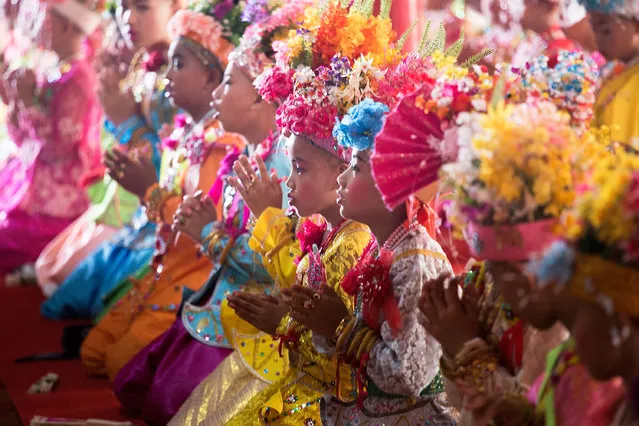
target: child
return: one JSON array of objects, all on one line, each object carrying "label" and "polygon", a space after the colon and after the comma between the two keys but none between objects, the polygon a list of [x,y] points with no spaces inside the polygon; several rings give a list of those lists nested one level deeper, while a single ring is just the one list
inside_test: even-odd
[{"label": "child", "polygon": [[[105,58],[105,65],[98,61],[100,83],[98,89],[107,119],[106,128],[129,156],[147,165],[145,179],[133,178],[134,182],[156,182],[160,159],[160,139],[158,132],[162,126],[172,121],[175,110],[166,94],[162,76],[166,68],[169,39],[167,24],[170,17],[180,7],[179,0],[144,0],[132,2],[119,2],[116,13],[121,29],[137,51],[129,67],[127,75],[123,76],[115,61]],[[96,318],[105,307],[105,298],[117,284],[146,264],[153,254],[155,237],[155,224],[148,220],[143,210],[136,206],[137,211],[128,225],[123,228],[110,240],[103,243],[80,263],[59,286],[53,296],[42,304],[41,311],[44,316],[54,319],[67,318]],[[112,177],[104,177],[114,197],[118,185]],[[114,171],[118,180],[131,180],[124,169]],[[150,166],[152,160],[155,168]]]},{"label": "child", "polygon": [[582,0],[589,14],[590,21],[596,36],[597,46],[602,55],[609,61],[618,61],[600,88],[594,109],[595,113],[594,125],[599,126],[605,125],[612,129],[612,141],[623,144],[631,144],[632,140],[639,136],[639,127],[637,118],[639,109],[639,100],[636,88],[639,83],[639,65],[636,60],[639,53],[639,4],[632,0],[609,2],[597,0]]},{"label": "child", "polygon": [[[172,217],[184,195],[210,189],[217,178],[218,169],[227,149],[241,149],[244,141],[237,135],[224,132],[210,107],[212,91],[221,83],[223,65],[233,45],[221,34],[232,34],[211,16],[214,4],[191,4],[192,9],[178,10],[169,23],[169,33],[173,39],[170,50],[171,62],[167,75],[169,83],[166,89],[175,104],[185,109],[190,115],[189,119],[177,117],[175,132],[166,141],[160,183],[153,183],[154,179],[144,177],[151,161],[137,163],[115,150],[107,159],[106,165],[112,175],[129,190],[144,198],[145,209],[149,220],[158,224],[155,247],[156,253],[143,276],[133,281],[125,295],[98,323],[88,335],[81,349],[81,358],[90,373],[106,375],[113,381],[119,371],[142,349],[171,327],[181,299],[183,288],[198,290],[203,284],[212,267],[210,259],[199,255],[197,246],[186,236],[176,235],[171,229]],[[121,169],[127,170],[124,177],[118,174]],[[209,38],[208,34],[218,34],[217,38]],[[221,207],[214,207],[212,211],[219,211]]]},{"label": "child", "polygon": [[0,174],[0,275],[12,272],[23,265],[34,262],[42,249],[87,208],[87,196],[79,186],[80,176],[101,161],[98,143],[100,109],[98,99],[94,94],[95,74],[81,52],[83,40],[97,29],[100,22],[100,2],[68,1],[42,5],[45,16],[38,38],[42,47],[56,53],[59,58],[59,63],[38,79],[32,70],[22,69],[12,73],[11,84],[16,90],[9,97],[13,103],[8,125],[10,136],[19,148]]},{"label": "child", "polygon": [[[110,240],[123,225],[129,222],[135,211],[140,205],[136,197],[120,188],[109,178],[104,178],[104,167],[101,162],[92,170],[86,172],[81,181],[82,186],[86,189],[90,203],[88,210],[48,244],[37,259],[35,266],[36,279],[46,297],[49,297],[57,290],[58,286],[78,265],[86,257],[104,242]],[[102,66],[119,67],[129,63],[131,58],[128,50],[122,40],[121,32],[113,30],[117,23],[112,16],[105,31],[105,39],[97,60]],[[108,132],[103,131],[100,136],[102,149],[109,149],[115,141]],[[93,48],[87,45],[87,49]]]},{"label": "child", "polygon": [[[355,425],[373,421],[391,425],[423,423],[427,421],[440,425],[456,424],[447,408],[438,362],[441,351],[439,344],[429,335],[419,321],[417,301],[426,281],[451,270],[443,250],[418,221],[417,216],[410,216],[404,204],[390,211],[384,203],[371,173],[370,157],[374,149],[373,141],[382,126],[384,114],[388,111],[386,105],[366,100],[350,110],[349,115],[336,126],[335,133],[343,146],[355,148],[350,168],[339,177],[339,202],[342,216],[368,224],[375,238],[368,246],[355,267],[348,274],[342,285],[346,292],[355,296],[355,311],[321,328],[313,328],[328,340],[338,358],[354,368],[352,376],[356,377],[359,401],[345,402],[330,397],[325,399],[321,407],[323,424],[346,424],[355,420]],[[313,317],[313,324],[332,319],[324,309],[306,307],[299,293],[291,305],[294,312]],[[349,380],[348,376],[339,380]]]},{"label": "child", "polygon": [[[209,198],[187,197],[178,210],[174,222],[175,230],[186,234],[203,246],[206,254],[202,259],[214,263],[215,268],[208,281],[203,276],[200,284],[207,284],[194,295],[186,295],[181,312],[177,319],[172,318],[172,326],[130,361],[117,376],[114,383],[115,393],[126,409],[139,413],[150,423],[167,424],[198,384],[231,353],[232,335],[226,332],[226,315],[222,304],[226,295],[236,289],[268,290],[273,283],[260,264],[261,258],[248,247],[247,221],[249,216],[238,193],[224,181],[231,172],[230,167],[242,150],[233,150],[222,160],[215,182],[209,182]],[[261,100],[251,83],[268,61],[261,48],[269,43],[272,31],[254,32],[256,27],[250,27],[238,48],[231,53],[222,82],[213,93],[213,104],[224,129],[241,133],[249,143],[245,153],[255,153],[262,167],[288,173],[289,167],[278,141],[274,123],[275,107]],[[223,196],[223,213],[215,214],[211,202]],[[294,9],[295,16],[283,19],[287,26],[296,20],[300,9]],[[193,264],[194,259],[183,258],[181,262]],[[230,381],[219,387],[218,392],[231,385]],[[277,206],[282,207],[281,189]],[[183,374],[179,381],[173,380],[176,374]],[[173,248],[169,248],[166,260],[172,255]],[[164,273],[169,271],[166,261]]]}]

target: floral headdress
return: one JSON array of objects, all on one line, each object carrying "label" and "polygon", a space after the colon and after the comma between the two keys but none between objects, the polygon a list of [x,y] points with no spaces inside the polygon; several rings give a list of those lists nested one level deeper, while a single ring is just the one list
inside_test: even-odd
[{"label": "floral headdress", "polygon": [[264,71],[266,67],[272,65],[273,49],[273,43],[281,42],[287,37],[289,30],[293,29],[303,18],[305,9],[315,4],[317,0],[301,0],[285,3],[281,0],[249,0],[246,5],[242,14],[242,20],[251,23],[240,40],[239,45],[229,56],[229,62],[233,62],[241,67],[249,76],[253,80]]},{"label": "floral headdress", "polygon": [[437,181],[439,169],[444,162],[454,160],[457,152],[457,117],[463,113],[476,110],[482,111],[486,109],[488,92],[493,86],[493,80],[483,67],[471,65],[490,52],[485,51],[461,65],[456,64],[456,58],[462,50],[463,36],[448,49],[444,49],[446,33],[441,25],[433,41],[423,38],[417,53],[409,55],[398,64],[387,70],[378,90],[377,98],[393,108],[376,140],[375,151],[371,158],[373,175],[388,208],[393,209],[421,189]]},{"label": "floral headdress", "polygon": [[597,12],[620,15],[632,19],[639,19],[639,3],[635,0],[579,0],[579,3],[583,5],[588,12]]},{"label": "floral headdress", "polygon": [[203,0],[193,2],[185,9],[179,10],[170,20],[167,28],[171,39],[179,39],[181,43],[185,43],[198,57],[207,66],[219,66],[223,69],[227,63],[229,54],[237,43],[248,25],[240,20],[242,9],[241,4],[234,4],[233,0],[219,0],[207,1]]},{"label": "floral headdress", "polygon": [[393,31],[389,16],[390,0],[383,0],[379,15],[373,15],[373,2],[356,1],[348,7],[338,0],[333,0],[321,8],[315,7],[307,8],[303,22],[297,30],[289,32],[289,39],[285,42],[274,43],[277,65],[267,70],[255,80],[255,84],[264,100],[281,103],[277,113],[278,126],[285,132],[304,135],[315,144],[336,156],[348,161],[349,151],[337,144],[332,134],[333,126],[337,118],[343,116],[351,106],[373,96],[384,74],[382,68],[399,60],[402,39],[398,39]]},{"label": "floral headdress", "polygon": [[555,243],[542,259],[529,265],[529,269],[537,274],[538,281],[542,286],[551,283],[568,286],[572,293],[585,300],[598,303],[610,314],[618,312],[639,318],[639,294],[636,287],[639,282],[639,155],[620,152],[613,156],[605,157],[596,163],[588,188],[579,198],[576,204],[576,214],[569,215],[568,225],[565,229],[566,242]]},{"label": "floral headdress", "polygon": [[599,67],[595,60],[588,54],[580,52],[560,51],[557,57],[552,60],[542,55],[533,60],[522,73],[522,83],[521,87],[527,97],[533,97],[545,99],[549,99],[556,104],[558,108],[569,113],[571,117],[571,122],[580,132],[584,131],[592,119],[595,100],[596,87],[599,76]]}]

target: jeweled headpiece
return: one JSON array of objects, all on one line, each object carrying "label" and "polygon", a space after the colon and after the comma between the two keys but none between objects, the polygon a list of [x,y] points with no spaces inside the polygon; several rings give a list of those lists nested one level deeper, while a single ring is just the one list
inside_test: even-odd
[{"label": "jeweled headpiece", "polygon": [[393,31],[389,16],[390,0],[383,0],[378,16],[373,14],[373,2],[356,1],[348,7],[338,0],[334,0],[321,7],[307,7],[303,21],[297,30],[290,31],[287,42],[274,43],[277,65],[267,70],[257,78],[255,84],[264,99],[280,102],[277,114],[278,125],[283,131],[305,136],[316,145],[348,162],[351,152],[338,144],[332,134],[336,118],[343,116],[350,107],[373,95],[383,75],[382,68],[400,59],[401,42]]},{"label": "jeweled headpiece", "polygon": [[246,72],[252,80],[262,73],[266,67],[273,65],[273,44],[286,38],[289,31],[294,28],[303,18],[305,9],[317,3],[317,0],[301,0],[284,3],[280,0],[249,0],[246,5],[242,14],[242,20],[250,24],[241,39],[238,46],[229,56],[229,62],[233,62]]},{"label": "jeweled headpiece", "polygon": [[597,12],[620,15],[632,19],[639,19],[639,2],[636,0],[579,0],[579,3],[583,5],[588,12]]},{"label": "jeweled headpiece", "polygon": [[205,65],[210,66],[220,65],[222,71],[228,62],[228,56],[238,42],[247,25],[240,20],[242,9],[240,4],[235,5],[233,0],[215,0],[213,1],[199,1],[193,2],[185,9],[179,10],[171,19],[168,24],[168,31],[171,39],[179,39],[180,43],[184,43]]}]

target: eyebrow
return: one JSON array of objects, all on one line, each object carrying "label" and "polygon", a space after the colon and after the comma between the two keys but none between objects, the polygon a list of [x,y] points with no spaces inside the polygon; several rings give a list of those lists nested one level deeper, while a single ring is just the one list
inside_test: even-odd
[{"label": "eyebrow", "polygon": [[293,160],[299,163],[300,162],[307,162],[306,160],[300,157],[294,157]]}]

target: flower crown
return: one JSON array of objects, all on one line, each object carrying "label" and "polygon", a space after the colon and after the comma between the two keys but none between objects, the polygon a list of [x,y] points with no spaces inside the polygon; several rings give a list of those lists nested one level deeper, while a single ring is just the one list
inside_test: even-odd
[{"label": "flower crown", "polygon": [[385,116],[389,112],[389,108],[385,104],[368,99],[363,100],[362,102],[350,108],[341,121],[338,120],[333,129],[333,136],[341,146],[352,149],[360,150],[365,150],[372,149],[376,135],[381,131],[384,121]]},{"label": "flower crown", "polygon": [[187,9],[181,9],[170,20],[168,26],[169,36],[173,39],[179,39],[183,42],[208,66],[215,65],[217,60],[223,69],[226,66],[229,54],[232,50],[234,45],[238,44],[241,36],[248,25],[240,20],[242,9],[241,4],[235,5],[233,0],[214,0],[212,1],[197,1],[190,4]]},{"label": "flower crown", "polygon": [[288,33],[290,29],[294,28],[303,17],[305,9],[315,3],[315,0],[301,0],[287,3],[277,0],[250,0],[246,5],[242,14],[242,20],[251,23],[240,40],[239,45],[229,56],[229,62],[233,61],[243,69],[249,76],[253,80],[264,71],[266,67],[272,65],[273,49],[273,43],[284,39]]},{"label": "flower crown", "polygon": [[635,0],[579,0],[579,3],[583,5],[588,12],[597,12],[620,15],[632,19],[639,19],[639,3]]},{"label": "flower crown", "polygon": [[277,65],[267,70],[255,80],[255,84],[261,96],[268,101],[281,103],[277,113],[278,126],[285,132],[305,135],[318,146],[348,162],[349,151],[335,142],[332,133],[336,118],[344,115],[350,107],[373,95],[384,74],[381,67],[398,59],[402,41],[397,39],[389,19],[390,0],[383,0],[378,16],[373,15],[373,2],[357,1],[348,6],[337,0],[332,0],[322,8],[314,7],[307,8],[302,23],[297,30],[289,30],[289,40],[273,43]]}]

